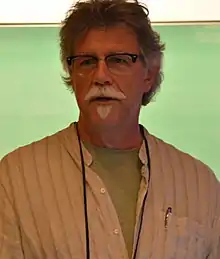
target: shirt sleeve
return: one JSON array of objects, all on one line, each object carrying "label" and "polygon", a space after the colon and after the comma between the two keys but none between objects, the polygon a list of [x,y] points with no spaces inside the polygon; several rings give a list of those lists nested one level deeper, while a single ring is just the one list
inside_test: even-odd
[{"label": "shirt sleeve", "polygon": [[[218,231],[218,234],[214,235],[216,236],[214,243],[213,241],[213,244],[212,250],[208,258],[209,259],[220,259],[220,224],[218,224],[218,228],[214,231]],[[220,220],[218,220],[219,221],[220,223]]]},{"label": "shirt sleeve", "polygon": [[22,251],[21,238],[19,226],[18,221],[16,215],[12,193],[7,169],[7,161],[3,160],[0,163],[0,259],[25,259]]},{"label": "shirt sleeve", "polygon": [[208,258],[209,259],[220,259],[220,183],[218,184],[217,199],[216,210],[215,221],[213,229],[214,237],[212,246],[212,250]]}]

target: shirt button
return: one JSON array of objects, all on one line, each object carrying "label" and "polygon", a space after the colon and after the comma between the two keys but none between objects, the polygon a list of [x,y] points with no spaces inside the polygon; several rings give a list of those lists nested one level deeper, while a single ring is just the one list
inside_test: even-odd
[{"label": "shirt button", "polygon": [[147,166],[145,165],[143,165],[141,169],[142,174],[146,174]]},{"label": "shirt button", "polygon": [[119,233],[119,231],[116,227],[116,229],[114,229],[113,233],[116,235],[120,234]]},{"label": "shirt button", "polygon": [[100,191],[103,195],[106,191],[105,190],[105,189],[106,188],[101,188]]}]

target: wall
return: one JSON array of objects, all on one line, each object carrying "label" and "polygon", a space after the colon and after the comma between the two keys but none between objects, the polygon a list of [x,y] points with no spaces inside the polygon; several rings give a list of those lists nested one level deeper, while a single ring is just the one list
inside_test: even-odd
[{"label": "wall", "polygon": [[[166,43],[166,49],[164,63],[164,80],[159,93],[155,101],[141,110],[140,122],[146,126],[150,132],[207,163],[217,174],[220,179],[220,162],[219,158],[220,136],[220,83],[219,79],[220,63],[220,26],[156,26],[155,28],[161,35],[162,40]],[[65,127],[70,123],[78,118],[78,109],[73,96],[65,87],[61,80],[62,70],[59,58],[58,28],[30,28],[0,28],[0,120],[0,157],[16,148],[53,133]]]}]

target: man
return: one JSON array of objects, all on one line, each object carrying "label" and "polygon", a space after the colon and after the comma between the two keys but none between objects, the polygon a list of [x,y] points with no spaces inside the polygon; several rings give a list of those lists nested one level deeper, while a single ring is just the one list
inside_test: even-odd
[{"label": "man", "polygon": [[162,73],[161,68],[162,55],[164,48],[157,33],[153,31],[148,16],[147,10],[137,2],[126,2],[126,0],[91,0],[87,2],[78,2],[69,12],[60,32],[61,59],[68,76],[63,79],[75,94],[80,111],[79,120],[60,132],[14,151],[2,159],[0,166],[1,187],[0,192],[0,259],[80,259],[84,258],[99,259],[126,259],[130,258],[141,259],[220,259],[220,222],[219,183],[214,175],[206,165],[152,135],[138,123],[141,106],[148,104],[160,85]]}]

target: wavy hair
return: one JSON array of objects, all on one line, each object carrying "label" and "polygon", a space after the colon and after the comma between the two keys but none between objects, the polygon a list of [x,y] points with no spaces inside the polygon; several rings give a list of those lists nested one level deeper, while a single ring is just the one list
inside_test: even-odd
[{"label": "wavy hair", "polygon": [[125,0],[90,0],[86,1],[79,1],[71,7],[66,16],[65,20],[62,22],[60,32],[60,54],[61,60],[66,76],[62,77],[65,83],[72,92],[71,72],[66,61],[67,57],[74,55],[74,47],[77,41],[91,29],[102,27],[112,27],[121,24],[125,25],[132,29],[135,34],[141,49],[148,62],[149,69],[153,68],[155,65],[160,66],[160,70],[159,70],[154,83],[149,91],[143,95],[142,101],[142,105],[147,105],[159,89],[163,78],[163,73],[161,67],[163,52],[165,45],[160,40],[159,34],[153,30],[149,17],[149,12],[146,6],[140,3],[136,0],[131,1]]}]

